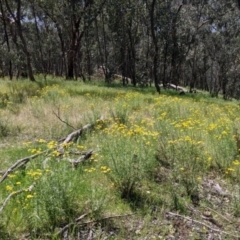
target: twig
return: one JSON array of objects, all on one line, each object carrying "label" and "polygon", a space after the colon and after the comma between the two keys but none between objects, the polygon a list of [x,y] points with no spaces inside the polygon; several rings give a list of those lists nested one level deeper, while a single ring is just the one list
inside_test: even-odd
[{"label": "twig", "polygon": [[174,216],[180,217],[187,220],[201,225],[211,230],[212,231],[228,235],[236,238],[240,238],[240,236],[229,233],[230,232],[223,231],[219,229],[213,228],[210,226],[204,223],[193,219],[189,217],[188,217],[178,214],[170,212],[166,212],[166,214],[168,214]]},{"label": "twig", "polygon": [[86,222],[80,223],[77,225],[85,225],[101,221],[109,219],[116,218],[126,217],[134,215],[135,214],[127,214],[125,215],[118,215],[105,217],[101,219],[98,219]]},{"label": "twig", "polygon": [[94,223],[100,221],[109,219],[114,218],[127,217],[135,214],[119,215],[113,216],[109,216],[101,219],[98,219],[90,221],[79,223],[83,218],[86,218],[84,217],[88,215],[91,213],[88,213],[81,215],[79,218],[75,219],[75,221],[71,223],[68,224],[61,229],[57,234],[58,235],[62,234],[63,233],[71,226],[75,224],[80,225],[84,225]]},{"label": "twig", "polygon": [[68,126],[75,130],[77,129],[71,125],[67,122],[63,120],[62,119],[60,116],[60,111],[58,107],[58,111],[56,114],[53,110],[53,113],[60,121],[64,123]]},{"label": "twig", "polygon": [[58,235],[62,234],[63,233],[71,226],[78,223],[80,221],[84,218],[89,214],[91,213],[86,213],[82,215],[81,216],[74,220],[74,222],[68,224],[63,227],[57,234]]},{"label": "twig", "polygon": [[[9,200],[14,196],[23,192],[27,190],[26,189],[22,189],[14,192],[13,192],[10,194],[8,196],[3,203],[0,209],[0,215],[1,213]],[[28,188],[27,189],[29,191],[31,191],[34,186],[34,184],[33,184]]]},{"label": "twig", "polygon": [[231,221],[227,218],[218,212],[213,209],[209,207],[205,206],[205,208],[209,209],[211,211],[215,212],[216,214],[220,216],[231,224],[232,224],[232,221]]}]

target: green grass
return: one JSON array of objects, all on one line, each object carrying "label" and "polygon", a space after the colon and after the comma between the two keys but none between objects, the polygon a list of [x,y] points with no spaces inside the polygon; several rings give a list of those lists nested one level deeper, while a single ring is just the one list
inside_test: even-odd
[{"label": "green grass", "polygon": [[[12,82],[1,81],[2,88],[0,95],[0,137],[2,144],[0,150],[0,168],[3,177],[4,171],[9,168],[19,159],[39,153],[40,155],[32,159],[25,165],[13,170],[1,183],[0,209],[2,205],[0,225],[0,239],[18,239],[27,235],[32,239],[61,239],[62,234],[67,234],[73,239],[80,235],[82,239],[87,239],[92,232],[94,239],[166,239],[170,237],[189,239],[205,238],[209,234],[208,229],[219,229],[212,232],[217,240],[222,235],[227,239],[234,239],[239,216],[239,189],[240,157],[239,153],[240,143],[239,106],[237,101],[226,101],[211,98],[202,93],[193,95],[189,94],[180,96],[173,91],[162,90],[161,95],[157,94],[154,88],[140,88],[126,87],[116,84],[106,86],[101,82],[86,83],[52,78],[48,76],[46,81],[39,77],[37,83],[31,83],[26,81]],[[89,123],[93,126],[72,142],[61,145],[60,139]],[[92,149],[92,157],[76,165],[72,163]],[[192,221],[190,225],[186,222],[187,215]],[[62,232],[65,226],[67,231]]]}]

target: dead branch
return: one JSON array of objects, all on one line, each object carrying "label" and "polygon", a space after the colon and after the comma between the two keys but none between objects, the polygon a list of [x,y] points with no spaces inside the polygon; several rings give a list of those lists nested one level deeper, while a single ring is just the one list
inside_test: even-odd
[{"label": "dead branch", "polygon": [[124,76],[122,75],[116,74],[111,75],[115,78],[120,78],[126,80],[128,83],[132,81],[132,79]]},{"label": "dead branch", "polygon": [[164,84],[159,84],[160,87],[164,87],[171,89],[184,92],[184,93],[189,91],[185,88],[181,86],[175,85],[170,83],[166,83],[165,86],[162,85]]},{"label": "dead branch", "polygon": [[87,213],[82,215],[79,218],[75,219],[75,221],[71,223],[68,224],[61,229],[57,234],[58,235],[59,235],[65,232],[70,226],[75,225],[85,225],[101,221],[110,219],[114,218],[118,218],[131,216],[135,214],[118,215],[114,216],[108,216],[101,219],[98,219],[90,221],[84,222],[79,222],[88,215],[91,213]]},{"label": "dead branch", "polygon": [[[1,213],[9,200],[14,196],[26,191],[26,189],[23,189],[13,192],[10,194],[8,196],[4,201],[0,209],[0,215]],[[35,184],[32,184],[28,189],[27,187],[27,191],[31,191]]]},{"label": "dead branch", "polygon": [[[71,133],[63,140],[63,144],[66,143],[68,143],[79,137],[85,132],[90,129],[93,128],[94,124],[86,124],[86,125],[79,129]],[[103,117],[101,117],[100,120],[103,120]]]},{"label": "dead branch", "polygon": [[[58,149],[59,153],[62,154],[64,153],[64,146],[63,148],[64,143],[68,143],[72,141],[73,139],[78,137],[82,135],[83,133],[84,132],[88,130],[94,126],[94,124],[88,124],[83,127],[71,133],[65,138],[63,139],[63,143],[59,146],[56,147],[52,149],[49,149],[33,155],[17,160],[11,167],[6,170],[0,180],[0,183],[2,183],[7,177],[10,173],[19,168],[25,165],[31,160],[37,157],[54,149]],[[83,156],[76,160],[78,163],[90,158],[93,152],[91,149],[89,152],[88,152]],[[104,118],[102,117],[99,119],[101,120]]]},{"label": "dead branch", "polygon": [[93,152],[93,150],[89,150],[89,151],[84,154],[85,155],[80,156],[77,160],[69,159],[68,161],[73,164],[73,165],[75,168],[79,165],[78,164],[88,159],[92,156]]},{"label": "dead branch", "polygon": [[[202,218],[207,220],[211,222],[211,220],[207,218],[212,218],[212,212],[213,212],[222,218],[229,222],[229,224],[230,224],[234,223],[227,218],[215,210],[207,206],[202,207],[205,209],[207,209],[209,210],[202,213],[201,211],[200,211],[190,206],[187,206],[188,208],[191,212],[195,212],[195,214],[196,214],[202,217]],[[216,225],[213,221],[212,223]],[[220,227],[219,225],[218,227]]]},{"label": "dead branch", "polygon": [[209,207],[205,206],[205,208],[209,209],[209,210],[214,212],[221,217],[227,221],[231,224],[232,224],[232,221],[231,221],[227,218],[218,212],[213,209]]},{"label": "dead branch", "polygon": [[72,141],[74,139],[80,137],[83,133],[84,132],[92,128],[93,126],[93,124],[86,124],[86,125],[82,127],[82,128],[75,131],[69,134],[65,139],[63,143],[68,143]]},{"label": "dead branch", "polygon": [[68,229],[70,228],[68,227],[72,227],[71,226],[76,224],[88,215],[91,213],[86,213],[82,215],[81,216],[74,220],[74,222],[68,224],[63,227],[57,234],[58,235],[62,234],[63,233]]},{"label": "dead branch", "polygon": [[63,120],[60,116],[60,110],[59,107],[57,112],[56,114],[53,110],[53,113],[60,121],[64,123],[68,126],[75,130],[77,129],[71,125],[67,122]]},{"label": "dead branch", "polygon": [[9,168],[6,171],[3,175],[0,180],[0,183],[2,183],[7,177],[10,173],[26,164],[31,160],[34,159],[39,156],[50,151],[49,149],[44,151],[43,151],[39,153],[33,155],[20,159],[16,162]]},{"label": "dead branch", "polygon": [[204,223],[197,220],[191,219],[193,218],[188,217],[178,214],[171,212],[166,212],[166,214],[173,216],[179,217],[185,219],[194,223],[199,224],[211,230],[211,231],[220,233],[230,236],[234,237],[238,239],[240,238],[240,236],[236,235],[233,234],[225,231],[223,231],[219,229],[213,228],[209,225]]},{"label": "dead branch", "polygon": [[98,222],[110,219],[114,219],[119,218],[126,217],[134,215],[134,213],[129,214],[121,215],[107,216],[103,218],[90,221],[81,223],[81,225],[90,224],[91,223]]}]

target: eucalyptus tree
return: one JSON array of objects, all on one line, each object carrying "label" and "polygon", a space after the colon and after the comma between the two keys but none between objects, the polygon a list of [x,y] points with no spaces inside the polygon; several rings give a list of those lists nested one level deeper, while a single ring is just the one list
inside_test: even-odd
[{"label": "eucalyptus tree", "polygon": [[23,26],[22,26],[25,19],[24,17],[24,13],[23,13],[27,3],[20,0],[13,1],[5,0],[1,0],[0,5],[1,3],[1,19],[3,19],[4,24],[8,27],[12,35],[12,38],[16,45],[17,41],[16,36],[20,38],[20,44],[17,45],[17,46],[21,48],[24,54],[26,59],[26,63],[28,74],[28,76],[31,81],[35,81],[32,68],[31,56],[28,48],[28,44],[25,38],[24,33]]},{"label": "eucalyptus tree", "polygon": [[[0,0],[0,7],[2,19],[2,23],[4,31],[4,37],[2,42],[2,46],[6,41],[7,48],[7,52],[10,53],[11,48],[10,46],[9,35],[7,29],[7,23],[5,17],[3,17],[4,15],[4,11],[2,3],[2,0]],[[9,60],[9,69],[8,71],[9,75],[11,81],[13,76],[12,67],[12,62],[10,58]],[[2,66],[1,68],[3,69],[1,71],[4,77],[5,74],[4,73],[4,70]],[[1,61],[2,62],[4,62],[2,58]],[[5,54],[1,54],[2,56]]]},{"label": "eucalyptus tree", "polygon": [[[205,79],[205,75],[208,69],[207,61],[207,57],[204,45],[203,40],[208,37],[211,22],[206,12],[207,10],[207,5],[205,0],[201,0],[196,3],[192,4],[188,2],[184,3],[180,16],[180,26],[179,33],[180,37],[179,44],[181,51],[183,65],[182,68],[182,79],[184,84],[190,86],[190,93],[194,87],[204,88],[205,84],[203,81]],[[198,79],[201,79],[201,84],[199,83]]]},{"label": "eucalyptus tree", "polygon": [[[123,77],[123,84],[127,84],[126,79],[131,78],[133,86],[137,84],[136,67],[137,55],[136,48],[139,42],[140,33],[139,22],[142,1],[136,1],[122,0],[120,1],[108,1],[108,4],[106,6],[106,12],[104,18],[102,18],[107,23],[102,27],[106,28],[102,31],[103,35],[103,39],[106,45],[106,38],[111,39],[111,45],[108,41],[108,46],[112,45],[111,46],[113,53],[108,55],[111,59],[110,55],[114,54],[115,58],[114,61],[116,66],[111,68],[116,71],[120,70]],[[104,49],[105,59],[108,51],[105,45]],[[109,60],[108,63],[109,66]]]},{"label": "eucalyptus tree", "polygon": [[179,64],[180,60],[179,45],[178,27],[179,17],[182,6],[182,2],[175,0],[176,1],[150,0],[146,0],[149,15],[148,19],[150,23],[151,35],[152,44],[153,48],[151,56],[152,56],[153,72],[153,76],[156,89],[160,94],[160,81],[165,88],[167,82],[171,82],[177,85],[179,84],[178,80]]},{"label": "eucalyptus tree", "polygon": [[62,56],[63,59],[66,60],[66,67],[67,69],[66,78],[69,79],[77,78],[78,74],[78,68],[77,57],[80,50],[81,50],[83,37],[87,30],[94,21],[105,4],[106,0],[92,1],[79,1],[75,0],[63,1],[59,1],[37,0],[38,6],[39,6],[55,27],[61,44]]},{"label": "eucalyptus tree", "polygon": [[232,95],[232,90],[235,89],[236,91],[236,84],[240,79],[232,81],[232,75],[230,71],[232,69],[238,69],[239,61],[239,40],[240,28],[239,22],[240,18],[239,14],[236,10],[236,6],[234,1],[210,1],[208,8],[208,14],[212,21],[211,28],[211,32],[208,36],[208,39],[204,39],[204,44],[207,50],[210,59],[211,65],[208,83],[210,92],[213,96],[217,96],[220,91],[223,93],[224,98],[226,98],[230,95]]}]

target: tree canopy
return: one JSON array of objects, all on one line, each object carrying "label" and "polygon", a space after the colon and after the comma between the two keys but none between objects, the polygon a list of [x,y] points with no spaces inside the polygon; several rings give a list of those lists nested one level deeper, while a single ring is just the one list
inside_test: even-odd
[{"label": "tree canopy", "polygon": [[0,77],[28,77],[31,81],[35,81],[34,75],[38,74],[63,76],[67,79],[76,79],[80,78],[85,81],[91,78],[98,65],[102,68],[106,81],[110,81],[112,76],[117,74],[122,76],[123,84],[127,84],[129,78],[134,86],[141,84],[145,85],[153,83],[158,92],[169,83],[176,85],[188,86],[192,92],[195,88],[209,91],[215,97],[221,92],[225,98],[233,97],[240,98],[240,40],[239,36],[240,30],[240,5],[239,1],[231,0],[227,1],[221,0],[121,0],[117,1],[109,0],[70,0],[66,1],[42,0],[18,0],[14,1],[6,0],[0,0],[0,26],[2,39],[0,51]]}]

